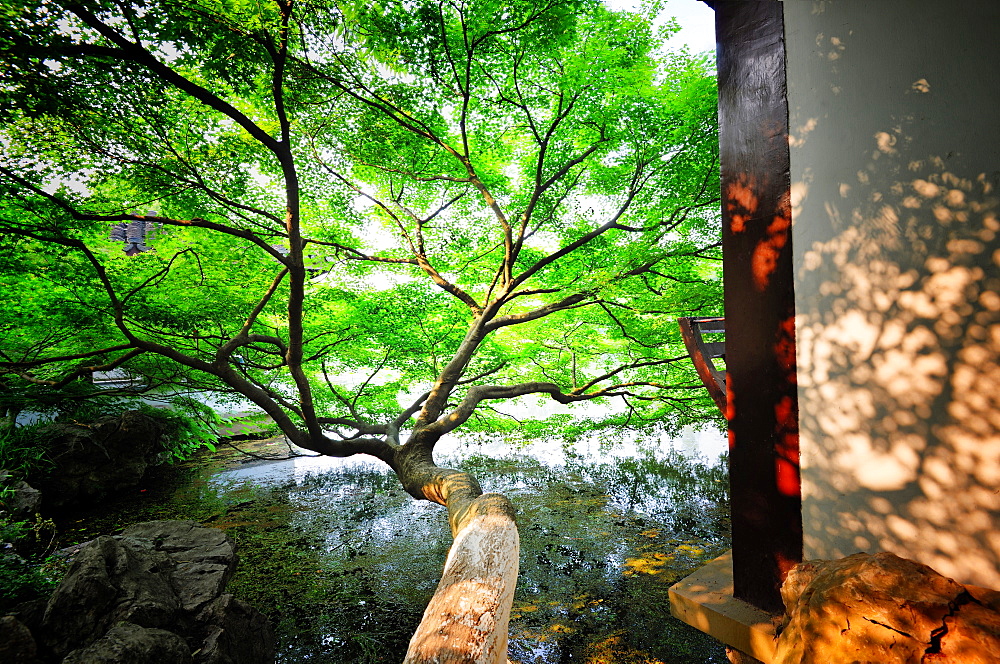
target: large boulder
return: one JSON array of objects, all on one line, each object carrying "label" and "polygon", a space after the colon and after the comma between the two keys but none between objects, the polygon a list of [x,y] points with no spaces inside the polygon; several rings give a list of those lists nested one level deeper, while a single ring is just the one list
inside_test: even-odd
[{"label": "large boulder", "polygon": [[155,521],[132,526],[118,536],[102,536],[80,548],[66,576],[47,603],[40,618],[18,617],[31,625],[41,661],[74,664],[94,662],[124,664],[151,662],[194,664],[267,664],[274,659],[274,633],[263,615],[224,591],[238,561],[232,542],[221,530],[203,527],[192,521]]},{"label": "large boulder", "polygon": [[55,508],[84,501],[90,501],[108,494],[138,485],[149,466],[154,465],[162,455],[161,426],[156,420],[137,411],[128,411],[117,417],[107,417],[88,424],[55,422],[41,429],[38,434],[44,440],[49,458],[55,463],[55,469],[43,476],[31,481],[43,493],[45,506]]},{"label": "large boulder", "polygon": [[854,664],[858,663],[901,664],[920,662],[927,664],[996,664],[1000,658],[1000,595],[980,589],[967,588],[926,566],[888,553],[870,554],[859,553],[837,561],[813,561],[800,564],[790,572],[781,590],[786,610],[785,626],[778,639],[774,664]]},{"label": "large boulder", "polygon": [[73,650],[87,645],[101,636],[112,626],[121,621],[129,621],[144,627],[167,628],[177,623],[180,618],[180,602],[170,581],[176,563],[169,555],[156,550],[151,542],[134,538],[101,536],[81,550],[65,578],[51,597],[45,611],[40,638],[43,645],[55,655],[63,657]]}]

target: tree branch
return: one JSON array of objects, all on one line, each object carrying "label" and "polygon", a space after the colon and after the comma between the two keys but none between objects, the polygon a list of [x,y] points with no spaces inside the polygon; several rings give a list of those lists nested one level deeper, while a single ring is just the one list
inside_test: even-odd
[{"label": "tree branch", "polygon": [[277,141],[237,109],[203,87],[178,74],[169,67],[158,60],[147,50],[137,43],[132,43],[80,4],[66,4],[67,9],[78,17],[82,22],[95,30],[116,46],[118,50],[114,57],[135,62],[144,67],[158,78],[191,96],[198,101],[230,118],[261,144],[273,152],[277,153],[279,146]]}]

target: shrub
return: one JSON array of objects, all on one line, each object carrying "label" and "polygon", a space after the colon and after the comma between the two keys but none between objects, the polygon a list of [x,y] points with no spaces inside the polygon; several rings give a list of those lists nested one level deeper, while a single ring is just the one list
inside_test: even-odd
[{"label": "shrub", "polygon": [[3,469],[8,471],[14,476],[20,478],[26,478],[32,475],[43,474],[53,467],[52,461],[47,456],[43,437],[40,433],[40,429],[47,423],[40,423],[18,427],[0,430],[0,457]]},{"label": "shrub", "polygon": [[0,615],[22,602],[46,596],[57,583],[47,564],[42,562],[49,554],[55,539],[55,524],[50,520],[36,516],[34,521],[17,521],[0,511]]},{"label": "shrub", "polygon": [[33,564],[10,551],[0,551],[0,614],[4,614],[18,604],[48,595],[57,583],[45,573],[43,566]]},{"label": "shrub", "polygon": [[157,408],[142,403],[138,408],[140,412],[158,421],[164,429],[163,437],[165,448],[171,462],[188,458],[202,446],[214,451],[219,437],[218,432],[227,422],[210,407],[189,397],[176,397],[171,400],[171,408]]}]

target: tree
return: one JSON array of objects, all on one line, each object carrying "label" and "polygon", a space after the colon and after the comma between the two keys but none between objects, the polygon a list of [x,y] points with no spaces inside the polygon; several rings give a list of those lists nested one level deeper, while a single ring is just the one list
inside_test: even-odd
[{"label": "tree", "polygon": [[[372,455],[390,466],[411,496],[446,504],[455,535],[479,515],[509,520],[513,508],[499,496],[483,497],[474,477],[436,465],[432,452],[442,436],[459,429],[502,435],[542,436],[604,429],[661,431],[713,416],[679,340],[673,317],[720,311],[714,83],[704,58],[658,52],[648,15],[609,11],[594,0],[336,2],[332,0],[54,1],[3,4],[3,53],[0,236],[4,242],[1,369],[8,384],[61,388],[96,368],[122,367],[156,384],[176,384],[241,396],[265,411],[294,445],[331,456]],[[565,404],[617,399],[624,407],[522,423],[495,404],[523,396]],[[157,224],[154,250],[126,258],[109,237],[110,224]]]}]

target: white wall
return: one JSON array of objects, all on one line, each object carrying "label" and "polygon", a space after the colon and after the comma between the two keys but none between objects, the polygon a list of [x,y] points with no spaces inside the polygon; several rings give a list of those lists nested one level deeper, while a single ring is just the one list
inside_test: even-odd
[{"label": "white wall", "polygon": [[858,551],[889,551],[921,561],[962,582],[1000,588],[1000,237],[1000,80],[996,50],[1000,5],[993,0],[944,3],[937,0],[826,1],[788,0],[785,5],[788,70],[805,550],[806,558],[836,558]]}]

